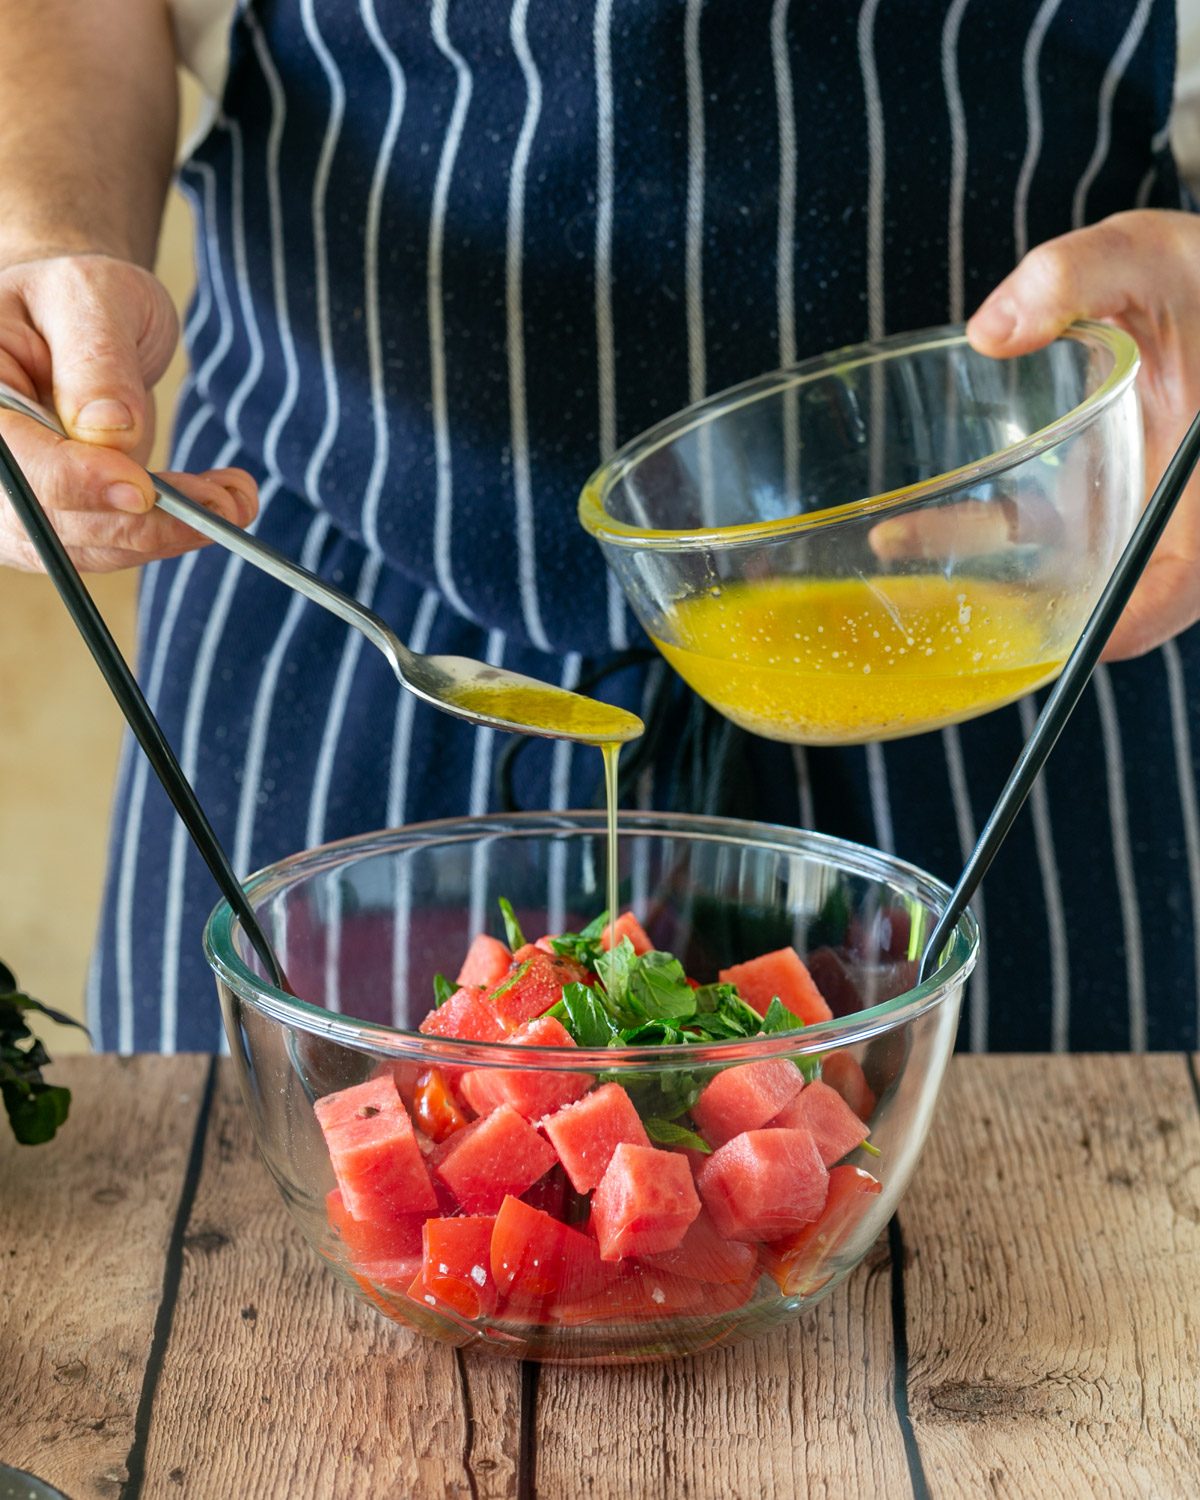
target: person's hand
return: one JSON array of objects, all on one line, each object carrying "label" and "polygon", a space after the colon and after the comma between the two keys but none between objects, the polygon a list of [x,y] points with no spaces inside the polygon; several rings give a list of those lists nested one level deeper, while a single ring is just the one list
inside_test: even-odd
[{"label": "person's hand", "polygon": [[[0,412],[0,428],[78,568],[88,572],[110,571],[184,553],[205,543],[198,534],[154,507],[153,489],[144,470],[155,432],[151,390],[164,371],[178,339],[178,323],[168,293],[150,273],[130,263],[102,255],[68,255],[29,260],[0,267],[0,380],[56,411],[71,439],[62,439],[33,420]],[[240,469],[222,469],[197,476],[170,474],[171,480],[191,498],[238,525],[248,524],[258,509],[254,480]],[[0,498],[0,563],[36,572],[41,562],[7,502]]]},{"label": "person's hand", "polygon": [[[1001,358],[1029,352],[1049,342],[1075,319],[1105,319],[1127,331],[1137,341],[1143,361],[1138,383],[1144,417],[1148,492],[1158,481],[1200,405],[1200,217],[1178,212],[1147,210],[1122,213],[1034,248],[988,297],[966,326],[971,343],[982,353]],[[1141,655],[1200,619],[1200,476],[1194,476],[1106,649],[1109,660]]]}]

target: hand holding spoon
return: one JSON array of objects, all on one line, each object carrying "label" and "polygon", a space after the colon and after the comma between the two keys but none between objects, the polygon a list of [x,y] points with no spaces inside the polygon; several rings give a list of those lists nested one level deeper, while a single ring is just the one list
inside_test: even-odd
[{"label": "hand holding spoon", "polygon": [[[379,616],[262,541],[189,499],[161,476],[150,474],[160,509],[326,609],[360,631],[386,657],[401,685],[433,706],[478,725],[509,732],[564,739],[593,745],[625,743],[643,734],[644,724],[632,712],[511,671],[459,656],[423,655],[411,650]],[[0,407],[37,421],[60,436],[68,436],[55,414],[0,382]]]}]

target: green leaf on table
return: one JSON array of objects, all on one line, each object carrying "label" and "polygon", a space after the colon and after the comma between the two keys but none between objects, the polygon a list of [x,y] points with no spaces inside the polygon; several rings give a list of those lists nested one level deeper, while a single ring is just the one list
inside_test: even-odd
[{"label": "green leaf on table", "polygon": [[68,1116],[70,1093],[66,1088],[47,1083],[40,1072],[50,1061],[46,1048],[29,1027],[25,1018],[30,1012],[42,1014],[60,1024],[84,1028],[72,1018],[20,992],[15,977],[7,967],[0,963],[0,1094],[15,1137],[19,1144],[35,1145],[50,1141]]},{"label": "green leaf on table", "polygon": [[511,951],[515,952],[526,945],[526,941],[511,904],[505,897],[499,897],[499,904],[505,928],[508,945]]},{"label": "green leaf on table", "polygon": [[437,972],[433,977],[434,1000],[435,1008],[439,1008],[457,992],[457,987],[449,981],[443,973]]},{"label": "green leaf on table", "polygon": [[650,1139],[660,1145],[667,1146],[681,1146],[708,1154],[712,1154],[712,1147],[696,1132],[676,1122],[655,1117],[648,1117],[643,1120],[643,1124]]}]

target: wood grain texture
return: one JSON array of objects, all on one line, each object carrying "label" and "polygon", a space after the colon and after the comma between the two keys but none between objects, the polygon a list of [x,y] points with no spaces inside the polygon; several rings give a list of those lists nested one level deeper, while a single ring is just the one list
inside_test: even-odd
[{"label": "wood grain texture", "polygon": [[516,1494],[520,1425],[520,1367],[460,1357],[453,1348],[420,1339],[357,1302],[334,1278],[296,1230],[254,1149],[248,1118],[227,1063],[220,1071],[194,1209],[186,1230],[179,1296],[151,1415],[145,1458],[145,1495],[193,1497],[348,1497],[499,1497]]},{"label": "wood grain texture", "polygon": [[1200,1114],[1185,1059],[1177,1056],[956,1059],[929,1146],[900,1214],[911,1261],[907,1274],[910,1412],[932,1496],[1156,1497],[1196,1497],[1200,1483]]},{"label": "wood grain texture", "polygon": [[845,1500],[846,1496],[903,1496],[910,1493],[909,1471],[894,1401],[890,1263],[886,1237],[877,1242],[862,1265],[826,1299],[789,1328],[756,1342],[714,1352],[690,1361],[612,1369],[541,1369],[536,1415],[536,1475],[538,1500],[566,1500],[579,1495],[598,1500],[687,1496],[691,1500]]},{"label": "wood grain texture", "polygon": [[36,1474],[74,1497],[117,1497],[122,1489],[161,1292],[166,1252],[199,1109],[205,1058],[72,1059],[57,1063],[50,1076],[73,1090],[70,1118],[56,1141],[36,1148],[17,1147],[0,1120],[0,1461]]}]

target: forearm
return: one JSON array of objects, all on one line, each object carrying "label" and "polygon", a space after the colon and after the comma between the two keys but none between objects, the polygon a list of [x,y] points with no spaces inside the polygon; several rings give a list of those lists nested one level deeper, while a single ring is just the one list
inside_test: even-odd
[{"label": "forearm", "polygon": [[165,0],[0,0],[0,265],[44,255],[97,251],[151,266],[175,149],[178,102],[173,39]]}]

